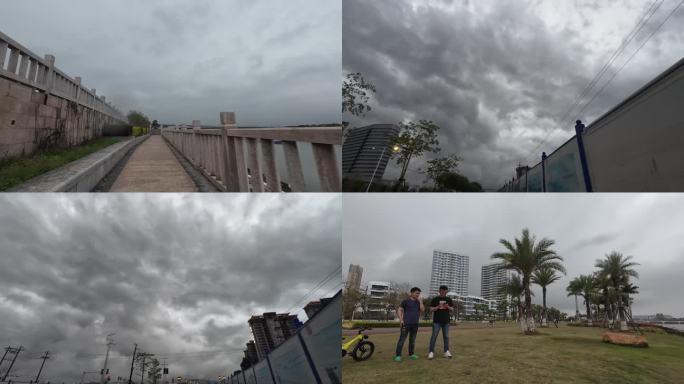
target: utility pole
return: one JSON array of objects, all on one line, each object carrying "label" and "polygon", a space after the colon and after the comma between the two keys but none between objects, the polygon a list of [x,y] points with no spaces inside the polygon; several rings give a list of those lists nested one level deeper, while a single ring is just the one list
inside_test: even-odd
[{"label": "utility pole", "polygon": [[6,381],[7,378],[17,358],[23,347],[21,346],[17,349],[13,349],[13,351],[15,355],[10,365],[10,366],[2,379],[2,381]]},{"label": "utility pole", "polygon": [[137,346],[137,344],[135,344],[134,352],[133,355],[132,359],[130,372],[128,384],[132,384],[132,376],[134,367],[134,363],[136,358]]},{"label": "utility pole", "polygon": [[41,358],[43,361],[40,368],[35,380],[36,384],[39,383],[39,378],[44,366],[46,360],[50,358],[49,355],[49,351],[46,351],[42,357],[41,355]]},{"label": "utility pole", "polygon": [[0,360],[0,367],[2,364],[3,361],[4,363],[5,358],[8,353],[12,348],[13,347],[9,346],[5,348],[5,353],[4,353],[2,358]]},{"label": "utility pole", "polygon": [[113,341],[113,337],[116,333],[111,333],[106,336],[107,344],[107,349],[103,368],[101,372],[101,383],[104,384],[106,383],[106,379],[108,358],[111,346],[116,344]]}]

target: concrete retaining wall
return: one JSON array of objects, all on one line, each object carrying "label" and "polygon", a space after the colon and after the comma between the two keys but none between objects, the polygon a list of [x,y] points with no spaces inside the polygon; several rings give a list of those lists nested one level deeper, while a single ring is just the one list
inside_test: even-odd
[{"label": "concrete retaining wall", "polygon": [[82,83],[80,77],[72,78],[55,66],[56,57],[47,54],[43,59],[0,31],[0,159],[31,154],[41,149],[68,147],[81,144],[85,141],[101,136],[104,127],[113,124],[126,124],[126,117],[112,105],[107,102],[105,97],[97,95],[95,89],[87,89]]},{"label": "concrete retaining wall", "polygon": [[125,157],[127,153],[150,136],[146,135],[114,144],[99,151],[32,179],[10,190],[10,192],[89,192]]},{"label": "concrete retaining wall", "polygon": [[0,77],[0,159],[5,158],[31,154],[42,148],[65,147],[74,146],[102,135],[105,126],[120,123],[112,117],[65,99],[37,91],[25,85]]}]

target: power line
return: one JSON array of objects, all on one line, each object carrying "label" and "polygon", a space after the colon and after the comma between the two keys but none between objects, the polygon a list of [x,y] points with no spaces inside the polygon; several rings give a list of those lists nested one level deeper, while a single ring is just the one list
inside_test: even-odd
[{"label": "power line", "polygon": [[[560,120],[562,125],[572,110],[580,104],[582,99],[589,94],[617,58],[642,29],[664,2],[664,0],[655,0],[651,5],[644,13],[637,23],[632,29],[608,60],[574,101],[570,107],[562,116]],[[521,160],[527,160],[546,143],[554,131],[550,130],[544,137],[540,143],[531,150],[527,157]]]},{"label": "power line", "polygon": [[660,24],[642,43],[638,48],[623,64],[594,96],[582,109],[579,113],[580,115],[593,101],[611,82],[617,75],[636,55],[646,44],[663,26],[674,14],[681,6],[684,2],[684,0],[682,0],[668,15]]},{"label": "power line", "polygon": [[288,313],[293,309],[299,305],[304,301],[312,294],[320,288],[329,282],[333,278],[337,276],[338,270],[341,275],[342,266],[340,265],[334,270],[330,273],[313,288],[309,291],[303,296],[294,303],[287,311]]}]

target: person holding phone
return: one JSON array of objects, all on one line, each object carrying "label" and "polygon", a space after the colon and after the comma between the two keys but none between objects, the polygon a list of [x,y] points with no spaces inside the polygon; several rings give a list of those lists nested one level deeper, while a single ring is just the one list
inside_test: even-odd
[{"label": "person holding phone", "polygon": [[428,359],[433,359],[436,340],[440,330],[442,331],[444,347],[444,357],[448,358],[452,357],[449,350],[449,335],[450,315],[453,308],[453,302],[451,298],[447,297],[448,288],[445,284],[439,287],[439,296],[434,297],[431,302],[430,311],[433,312],[433,322],[431,340],[430,339]]},{"label": "person holding phone", "polygon": [[398,341],[394,360],[401,363],[401,355],[406,337],[409,337],[408,355],[410,359],[415,360],[419,357],[414,353],[415,349],[415,342],[418,329],[420,316],[425,310],[424,306],[420,297],[421,291],[418,287],[411,288],[409,298],[402,301],[396,312],[400,322],[400,336]]}]

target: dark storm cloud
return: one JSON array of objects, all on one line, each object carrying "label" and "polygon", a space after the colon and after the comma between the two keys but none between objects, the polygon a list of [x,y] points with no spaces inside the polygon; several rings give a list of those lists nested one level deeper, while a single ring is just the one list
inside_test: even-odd
[{"label": "dark storm cloud", "polygon": [[[479,296],[481,284],[481,266],[492,262],[491,255],[504,250],[498,240],[519,238],[523,228],[527,228],[539,239],[543,237],[555,240],[554,249],[563,257],[568,275],[548,287],[547,304],[570,314],[575,313],[574,298],[567,298],[565,289],[572,278],[593,272],[595,261],[615,250],[641,264],[635,268],[640,276],[635,282],[640,292],[635,298],[633,309],[635,315],[663,313],[684,317],[684,300],[681,295],[681,272],[684,265],[684,246],[680,243],[684,225],[683,196],[662,194],[613,194],[598,196],[585,194],[520,196],[495,195],[475,196],[441,194],[428,196],[356,196],[352,194],[343,196],[343,271],[347,271],[349,263],[360,264],[364,269],[363,280],[407,282],[425,289],[429,287],[433,249],[439,249],[470,256],[469,294]],[[541,289],[533,284],[534,303],[541,303]]]},{"label": "dark storm cloud", "polygon": [[[350,0],[343,3],[343,68],[345,72],[359,72],[378,88],[372,102],[373,110],[363,118],[346,117],[353,125],[423,119],[433,120],[441,126],[440,139],[444,153],[456,153],[465,158],[461,166],[463,173],[489,187],[498,187],[511,175],[518,162],[535,164],[542,151],[550,152],[573,135],[575,114],[560,122],[562,115],[602,66],[649,5],[643,1],[578,2],[524,1],[386,1]],[[579,118],[588,123],[678,60],[684,47],[684,39],[679,26],[684,20],[684,12],[678,12]],[[677,1],[667,1],[613,66],[617,69],[676,5]],[[423,158],[411,165],[414,170],[425,166]],[[419,184],[423,177],[414,172],[410,179]],[[394,177],[396,170],[388,169],[388,177]],[[531,151],[544,141],[540,148],[531,155]],[[609,71],[603,81],[613,74]]]},{"label": "dark storm cloud", "polygon": [[341,1],[320,2],[311,0],[246,2],[237,0],[223,1],[156,0],[141,2],[132,0],[91,2],[86,0],[34,1],[8,0],[0,6],[0,29],[38,55],[55,54],[57,66],[71,76],[81,76],[85,85],[96,89],[125,113],[130,109],[142,110],[151,118],[168,123],[180,123],[198,119],[205,124],[217,124],[220,111],[235,111],[240,125],[276,125],[339,122],[341,55]]},{"label": "dark storm cloud", "polygon": [[[145,351],[168,357],[172,373],[187,376],[214,377],[237,368],[246,342],[252,337],[246,320],[253,314],[293,309],[304,322],[306,318],[301,309],[306,302],[296,302],[319,281],[340,265],[340,198],[325,195],[297,196],[243,196],[149,195],[135,194],[106,196],[88,195],[15,195],[0,196],[0,342],[4,345],[22,345],[29,350],[16,365],[16,374],[34,374],[35,357],[47,349],[55,356],[46,366],[44,377],[56,381],[73,382],[80,379],[80,372],[95,370],[103,364],[104,335],[116,331],[111,363],[113,376],[125,376],[134,341]],[[308,300],[332,293],[339,287],[339,276],[315,292]]]}]

